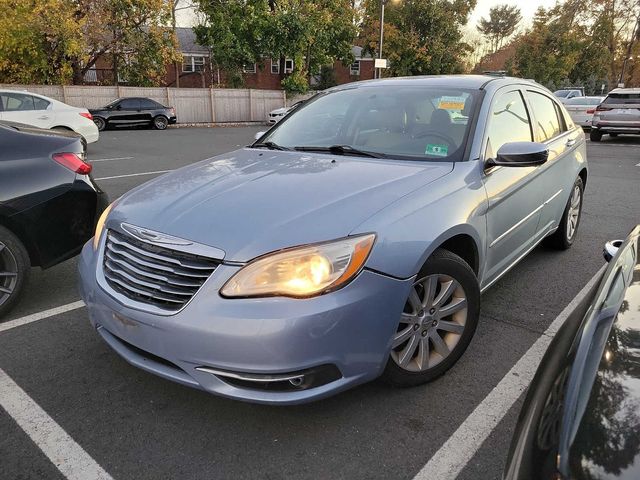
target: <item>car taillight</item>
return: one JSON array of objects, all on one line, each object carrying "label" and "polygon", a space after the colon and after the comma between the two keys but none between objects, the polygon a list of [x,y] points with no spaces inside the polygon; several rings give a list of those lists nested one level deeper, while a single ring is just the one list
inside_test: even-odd
[{"label": "car taillight", "polygon": [[53,160],[72,171],[79,174],[86,175],[90,173],[92,169],[92,165],[85,162],[77,154],[68,152],[62,153],[56,153],[52,155]]},{"label": "car taillight", "polygon": [[92,114],[88,112],[80,112],[79,115],[90,120],[93,120]]},{"label": "car taillight", "polygon": [[601,105],[599,105],[596,109],[596,111],[609,111],[613,109],[609,107],[605,107]]},{"label": "car taillight", "polygon": [[595,113],[595,109],[589,109],[585,112],[588,114],[592,114]]}]

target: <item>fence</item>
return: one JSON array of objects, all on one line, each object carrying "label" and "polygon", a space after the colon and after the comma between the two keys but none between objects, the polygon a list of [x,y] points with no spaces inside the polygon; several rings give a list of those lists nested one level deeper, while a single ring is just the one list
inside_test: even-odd
[{"label": "fence", "polygon": [[269,111],[284,106],[287,102],[285,91],[273,90],[239,89],[183,88],[157,88],[114,86],[59,86],[37,85],[0,85],[2,89],[24,90],[49,97],[77,107],[96,108],[103,106],[115,99],[125,97],[147,97],[165,105],[175,107],[179,123],[221,123],[244,122],[265,122]]}]

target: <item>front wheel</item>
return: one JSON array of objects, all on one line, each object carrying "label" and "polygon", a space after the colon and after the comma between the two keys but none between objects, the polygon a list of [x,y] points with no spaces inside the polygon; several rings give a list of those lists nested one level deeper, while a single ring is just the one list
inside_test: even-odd
[{"label": "front wheel", "polygon": [[602,138],[602,134],[600,131],[593,129],[590,132],[590,140],[594,142],[600,142]]},{"label": "front wheel", "polygon": [[549,236],[546,243],[552,247],[561,250],[565,250],[571,247],[575,239],[580,221],[583,200],[584,186],[582,179],[578,177],[573,185],[571,195],[568,201],[557,229],[553,234]]},{"label": "front wheel", "polygon": [[411,289],[392,341],[390,356],[382,378],[393,385],[403,387],[414,386],[431,381],[443,374],[456,363],[468,346],[474,334],[478,322],[480,306],[480,292],[477,278],[468,264],[458,256],[446,250],[438,249],[425,263]]},{"label": "front wheel", "polygon": [[12,232],[1,226],[0,227],[0,318],[14,306],[23,289],[28,277],[30,265],[28,254],[20,241]]},{"label": "front wheel", "polygon": [[168,120],[166,117],[162,116],[156,116],[153,120],[153,125],[155,129],[159,130],[163,130],[167,128],[168,124]]}]

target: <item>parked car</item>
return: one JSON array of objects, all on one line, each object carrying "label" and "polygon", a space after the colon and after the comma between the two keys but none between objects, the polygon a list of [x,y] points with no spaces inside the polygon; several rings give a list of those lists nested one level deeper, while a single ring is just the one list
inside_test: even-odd
[{"label": "parked car", "polygon": [[86,143],[96,142],[99,138],[99,132],[92,120],[92,116],[87,109],[74,107],[48,97],[25,91],[7,90],[0,89],[0,121],[16,122],[46,129],[73,131],[81,135]]},{"label": "parked car", "polygon": [[640,348],[640,225],[623,241],[608,242],[604,253],[609,265],[599,281],[571,314],[555,336],[546,353],[528,390],[513,437],[504,475],[505,480],[622,479],[640,479]]},{"label": "parked car", "polygon": [[596,142],[600,141],[603,135],[607,134],[611,137],[615,137],[621,134],[640,134],[640,88],[618,88],[611,91],[600,105],[597,107],[592,120],[592,129],[590,135],[590,140]]},{"label": "parked car", "polygon": [[[93,242],[85,246],[79,264],[81,293],[98,334],[128,362],[168,379],[221,395],[255,402],[289,404],[318,399],[378,377],[401,387],[432,381],[455,364],[471,340],[478,322],[481,291],[486,290],[545,238],[555,248],[568,249],[576,238],[587,175],[585,136],[550,92],[532,81],[485,76],[446,76],[375,80],[328,89],[289,114],[251,146],[166,174],[122,196],[100,219]],[[453,123],[447,110],[460,110],[468,122]]]},{"label": "parked car", "polygon": [[177,123],[176,111],[174,107],[166,107],[155,101],[148,98],[129,97],[115,100],[104,107],[90,110],[93,116],[93,120],[99,131],[102,131],[110,127],[151,126],[159,130],[165,130],[168,125]]},{"label": "parked car", "polygon": [[563,103],[570,99],[585,96],[583,87],[571,87],[568,88],[557,90],[553,92],[556,97]]},{"label": "parked car", "polygon": [[304,101],[299,101],[294,103],[288,107],[283,107],[273,110],[269,112],[267,120],[269,124],[275,124],[283,118],[288,113],[298,107],[304,103]]},{"label": "parked car", "polygon": [[0,218],[0,317],[7,313],[16,303],[27,280],[30,267],[37,266],[46,269],[77,254],[83,245],[92,235],[96,220],[106,206],[107,198],[91,178],[91,165],[85,162],[85,150],[80,137],[72,132],[58,132],[0,121]]},{"label": "parked car", "polygon": [[583,127],[584,128],[590,128],[594,112],[597,106],[603,101],[605,97],[599,96],[585,96],[581,97],[575,97],[564,101],[565,108],[569,113],[574,123]]}]

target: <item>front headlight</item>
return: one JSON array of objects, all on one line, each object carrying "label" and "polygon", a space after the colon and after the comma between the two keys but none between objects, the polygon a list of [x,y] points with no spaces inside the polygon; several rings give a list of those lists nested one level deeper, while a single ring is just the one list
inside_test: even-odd
[{"label": "front headlight", "polygon": [[101,235],[104,229],[105,223],[108,215],[115,205],[115,201],[109,205],[103,212],[100,216],[96,225],[96,228],[93,241],[94,252],[98,249],[99,244]]},{"label": "front headlight", "polygon": [[375,234],[367,234],[325,243],[294,248],[266,255],[251,262],[234,275],[221,289],[221,294],[226,297],[244,297],[285,296],[301,298],[317,295],[339,288],[347,283],[361,271],[372,248],[375,240]]}]

